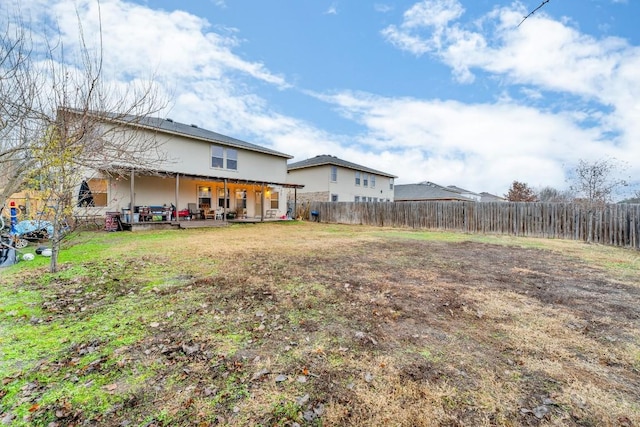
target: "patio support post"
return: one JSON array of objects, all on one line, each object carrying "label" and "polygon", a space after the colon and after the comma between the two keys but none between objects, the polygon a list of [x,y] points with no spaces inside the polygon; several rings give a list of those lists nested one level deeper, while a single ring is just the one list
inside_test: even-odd
[{"label": "patio support post", "polygon": [[135,208],[135,201],[134,180],[135,174],[133,168],[131,169],[130,180],[130,222],[133,223],[135,218],[134,214]]},{"label": "patio support post", "polygon": [[261,211],[262,209],[261,216],[261,222],[264,222],[265,210],[265,186],[263,183],[261,186]]},{"label": "patio support post", "polygon": [[226,223],[227,217],[227,207],[229,203],[228,196],[228,187],[227,185],[228,181],[226,177],[224,180],[224,197],[223,216],[223,221],[225,221]]},{"label": "patio support post", "polygon": [[179,197],[179,175],[180,174],[176,173],[176,177],[175,198],[175,205],[174,203],[175,208],[176,220],[178,223],[180,220],[178,212],[179,212],[179,207],[178,203]]},{"label": "patio support post", "polygon": [[292,219],[296,220],[297,210],[297,188],[294,187],[294,208],[292,214]]}]

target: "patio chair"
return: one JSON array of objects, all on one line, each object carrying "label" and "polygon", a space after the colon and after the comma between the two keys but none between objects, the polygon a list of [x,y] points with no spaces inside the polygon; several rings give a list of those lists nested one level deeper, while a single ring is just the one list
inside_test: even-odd
[{"label": "patio chair", "polygon": [[201,204],[201,208],[203,213],[204,219],[210,219],[208,218],[215,219],[215,210],[211,210],[210,205],[208,204]]},{"label": "patio chair", "polygon": [[191,219],[195,219],[200,216],[200,211],[198,210],[197,205],[196,203],[188,203],[188,211]]},{"label": "patio chair", "polygon": [[223,207],[219,207],[214,211],[215,213],[215,217],[214,215],[215,220],[223,220],[223,216],[224,212],[222,208]]}]

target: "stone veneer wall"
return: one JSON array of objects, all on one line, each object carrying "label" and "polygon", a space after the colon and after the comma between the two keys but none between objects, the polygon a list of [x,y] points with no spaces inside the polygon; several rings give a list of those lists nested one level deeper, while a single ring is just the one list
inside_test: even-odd
[{"label": "stone veneer wall", "polygon": [[[330,196],[329,192],[313,192],[303,193],[297,192],[297,204],[301,205],[302,204],[307,204],[313,201],[324,202],[330,202]],[[295,194],[293,190],[289,190],[287,199],[292,202]]]}]

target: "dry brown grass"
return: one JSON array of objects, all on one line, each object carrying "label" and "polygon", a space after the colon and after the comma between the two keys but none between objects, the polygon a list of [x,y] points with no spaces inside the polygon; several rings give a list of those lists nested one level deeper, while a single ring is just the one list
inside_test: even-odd
[{"label": "dry brown grass", "polygon": [[[118,351],[117,357],[128,370],[154,365],[154,376],[133,392],[128,404],[97,424],[150,422],[156,425],[248,425],[403,426],[640,425],[640,271],[637,252],[564,242],[411,232],[360,227],[300,223],[247,225],[162,235],[153,254],[145,253],[144,263],[150,272],[159,263],[170,268],[174,276],[165,278],[156,270],[153,281],[138,292],[157,298],[155,312],[139,314],[142,324],[159,323],[139,341]],[[138,257],[145,245],[133,242],[113,249],[114,256]]]}]

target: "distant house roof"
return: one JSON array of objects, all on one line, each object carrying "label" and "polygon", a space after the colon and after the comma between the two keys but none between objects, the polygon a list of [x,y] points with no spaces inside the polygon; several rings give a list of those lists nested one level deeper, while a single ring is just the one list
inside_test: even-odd
[{"label": "distant house roof", "polygon": [[508,200],[504,198],[499,196],[498,196],[485,192],[481,192],[480,194],[481,198],[481,202],[504,202]]},{"label": "distant house roof", "polygon": [[61,109],[77,114],[90,114],[100,119],[161,132],[171,134],[178,135],[213,143],[217,143],[232,147],[268,154],[289,159],[293,158],[293,156],[286,154],[234,138],[212,131],[202,128],[194,124],[189,125],[175,121],[169,118],[163,119],[163,118],[140,116],[126,114],[120,115],[114,113],[102,112],[97,112],[85,113],[81,111],[68,108]]},{"label": "distant house roof", "polygon": [[394,190],[394,201],[424,201],[428,200],[457,201],[476,201],[473,199],[462,195],[460,191],[433,183],[433,182],[426,181],[421,183],[413,184],[395,185]]},{"label": "distant house roof", "polygon": [[330,155],[320,155],[301,161],[289,164],[288,169],[289,171],[320,166],[329,165],[338,166],[359,171],[361,171],[392,178],[398,178],[391,174],[373,169],[368,167],[349,162]]},{"label": "distant house roof", "polygon": [[455,192],[475,195],[480,196],[480,194],[458,187],[453,185],[450,185],[446,187],[446,188],[451,190]]}]

